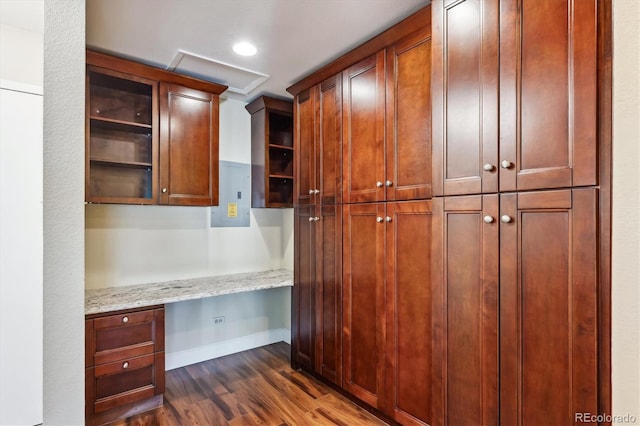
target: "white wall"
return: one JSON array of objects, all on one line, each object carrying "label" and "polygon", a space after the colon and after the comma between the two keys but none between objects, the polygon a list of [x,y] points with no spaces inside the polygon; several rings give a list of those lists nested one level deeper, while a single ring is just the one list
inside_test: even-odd
[{"label": "white wall", "polygon": [[43,142],[42,127],[42,87],[33,87],[0,80],[0,200],[0,349],[0,425],[37,424],[42,423],[43,373],[43,306],[42,302],[43,290],[42,262],[43,258],[42,163]]},{"label": "white wall", "polygon": [[614,49],[613,54],[613,213],[612,282],[612,373],[613,399],[612,414],[621,416],[632,415],[636,420],[635,424],[640,424],[640,212],[640,2],[635,0],[613,0]]},{"label": "white wall", "polygon": [[43,416],[45,425],[76,425],[84,423],[84,194],[84,112],[85,70],[85,2],[81,0],[46,0],[45,5],[44,52],[44,241],[44,384]]},{"label": "white wall", "polygon": [[35,86],[42,87],[43,77],[43,34],[7,25],[0,25],[0,75],[3,80],[18,82]]}]

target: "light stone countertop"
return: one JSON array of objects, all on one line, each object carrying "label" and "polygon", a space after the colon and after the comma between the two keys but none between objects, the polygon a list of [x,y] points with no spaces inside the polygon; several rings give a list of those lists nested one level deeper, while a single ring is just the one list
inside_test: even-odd
[{"label": "light stone countertop", "polygon": [[270,271],[247,273],[188,279],[146,284],[88,290],[85,291],[85,315],[115,311],[203,298],[222,295],[282,287],[289,287],[293,285],[293,273],[289,270],[273,270]]}]

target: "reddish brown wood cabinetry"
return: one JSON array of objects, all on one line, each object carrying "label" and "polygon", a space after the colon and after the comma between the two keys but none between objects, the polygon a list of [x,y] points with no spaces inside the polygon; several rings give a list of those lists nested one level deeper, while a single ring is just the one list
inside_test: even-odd
[{"label": "reddish brown wood cabinetry", "polygon": [[293,107],[291,102],[265,96],[261,96],[245,106],[251,117],[251,163],[252,195],[251,204],[253,208],[284,208],[293,206],[294,182],[294,168],[295,152],[293,141]]},{"label": "reddish brown wood cabinetry", "polygon": [[597,188],[586,188],[543,192],[528,192],[500,195],[500,418],[502,423],[516,425],[575,424],[575,413],[598,412],[598,283]]},{"label": "reddish brown wood cabinetry", "polygon": [[434,194],[451,195],[595,185],[597,169],[597,14],[597,0],[575,2],[567,0],[549,1],[525,0],[466,0],[455,2],[433,0],[434,23],[433,80]]},{"label": "reddish brown wood cabinetry", "polygon": [[173,205],[209,206],[218,204],[218,105],[217,95],[173,84],[160,83],[160,146],[159,203]]},{"label": "reddish brown wood cabinetry", "polygon": [[86,141],[86,163],[85,194],[87,202],[210,206],[218,203],[218,139],[219,95],[226,87],[96,52],[87,51]]},{"label": "reddish brown wood cabinetry", "polygon": [[86,396],[85,403],[87,422],[91,424],[112,420],[118,417],[120,407],[157,396],[161,397],[164,391],[164,309],[162,305],[141,310],[125,311],[88,316],[85,322],[85,332]]},{"label": "reddish brown wood cabinetry", "polygon": [[344,205],[344,276],[343,299],[344,358],[343,387],[352,394],[404,424],[430,424],[431,377],[431,206],[429,201],[402,202]]}]

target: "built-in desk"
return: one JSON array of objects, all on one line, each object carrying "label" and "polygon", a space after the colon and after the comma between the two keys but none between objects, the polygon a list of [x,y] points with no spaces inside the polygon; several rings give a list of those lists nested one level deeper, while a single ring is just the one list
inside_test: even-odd
[{"label": "built-in desk", "polygon": [[86,382],[85,389],[86,424],[91,425],[103,424],[127,417],[159,406],[163,401],[165,364],[164,339],[164,304],[245,292],[293,286],[293,272],[288,270],[275,270],[263,272],[247,273],[200,278],[91,290],[85,291],[85,347]]},{"label": "built-in desk", "polygon": [[289,287],[293,285],[293,272],[289,270],[271,270],[273,271],[245,273],[199,278],[187,279],[164,282],[89,290],[85,291],[85,315],[89,315],[144,307],[230,294],[282,287]]}]

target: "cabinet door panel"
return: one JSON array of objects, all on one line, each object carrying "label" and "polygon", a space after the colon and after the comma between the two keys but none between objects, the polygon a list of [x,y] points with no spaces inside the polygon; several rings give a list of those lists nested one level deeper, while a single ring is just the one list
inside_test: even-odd
[{"label": "cabinet door panel", "polygon": [[313,195],[308,192],[316,189],[315,174],[315,158],[316,154],[315,149],[315,88],[311,88],[297,95],[294,104],[294,118],[295,122],[294,139],[294,150],[297,156],[294,179],[295,183],[295,197],[294,199],[296,204],[308,204],[312,202]]},{"label": "cabinet door panel", "polygon": [[318,121],[319,125],[318,134],[319,145],[318,174],[317,180],[319,187],[321,204],[339,204],[342,199],[342,109],[341,74],[326,80],[320,84],[318,92],[319,99],[318,112]]},{"label": "cabinet door panel", "polygon": [[387,187],[386,200],[404,200],[431,198],[431,96],[430,92],[431,56],[431,43],[430,34],[425,31],[409,37],[387,49],[387,131],[386,180],[392,181],[392,186]]},{"label": "cabinet door panel", "polygon": [[596,185],[597,99],[597,1],[540,0],[501,0],[500,54],[501,132],[500,161],[509,160],[514,166],[500,170],[500,191],[507,191]]},{"label": "cabinet door panel", "polygon": [[391,219],[386,225],[387,303],[386,340],[386,378],[385,387],[389,389],[386,411],[404,425],[418,424],[417,425],[430,424],[431,404],[431,328],[431,228],[431,201],[414,201],[410,202],[396,202],[387,204],[387,217]]},{"label": "cabinet door panel", "polygon": [[[478,196],[438,198],[434,200],[433,277],[434,299],[433,310],[434,332],[433,425],[483,424],[496,425],[498,421],[498,195]],[[489,223],[484,222],[484,217],[491,217],[493,221]]]},{"label": "cabinet door panel", "polygon": [[[385,318],[384,299],[384,204],[355,204],[344,206],[343,281],[343,389],[376,408],[383,399],[384,329]],[[383,221],[377,222],[378,216]]]},{"label": "cabinet door panel", "polygon": [[317,231],[316,280],[316,349],[315,370],[324,377],[338,385],[342,385],[342,314],[342,206],[336,205],[328,205],[320,207],[321,214],[316,226]]},{"label": "cabinet door panel", "polygon": [[[362,61],[343,72],[343,103],[344,107],[343,146],[343,170],[344,176],[343,201],[349,203],[373,201],[383,201],[385,194],[383,183],[385,179],[384,163],[385,147],[384,121],[385,111],[385,95],[384,50],[371,57]],[[381,186],[376,186],[379,181]]]},{"label": "cabinet door panel", "polygon": [[597,412],[598,383],[597,374],[597,189],[568,190],[501,196],[501,214],[512,218],[511,222],[501,224],[501,300],[500,315],[501,321],[500,402],[502,423],[518,425],[558,424],[575,424],[575,413]]},{"label": "cabinet door panel", "polygon": [[294,268],[294,284],[292,296],[293,307],[292,342],[292,363],[297,367],[303,366],[313,370],[313,364],[315,337],[315,240],[315,222],[313,221],[315,210],[315,206],[299,206],[295,208],[294,233],[294,249],[296,254]]},{"label": "cabinet door panel", "polygon": [[[497,158],[498,134],[498,39],[499,18],[498,0],[465,0],[443,4],[443,0],[434,0],[432,4],[433,18],[433,156],[434,195],[471,194],[485,192],[497,192],[498,186]],[[489,170],[484,170],[485,163],[493,167]]]},{"label": "cabinet door panel", "polygon": [[218,205],[218,107],[217,95],[191,89],[176,85],[160,83],[160,188],[159,200],[160,204],[206,206]]}]

